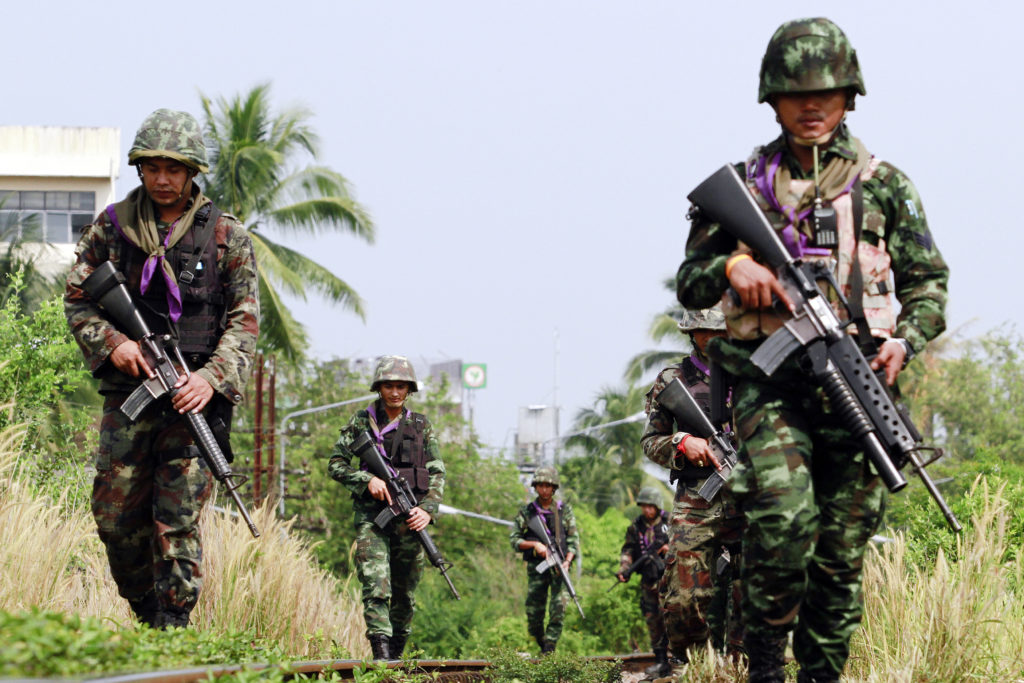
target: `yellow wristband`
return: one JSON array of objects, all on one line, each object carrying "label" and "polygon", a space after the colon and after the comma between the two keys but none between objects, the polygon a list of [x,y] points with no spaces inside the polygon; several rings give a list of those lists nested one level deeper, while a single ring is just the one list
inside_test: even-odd
[{"label": "yellow wristband", "polygon": [[727,260],[725,267],[725,273],[727,280],[730,276],[731,270],[736,263],[742,260],[747,259],[753,259],[749,254],[742,253],[744,254],[738,254],[731,257]]}]

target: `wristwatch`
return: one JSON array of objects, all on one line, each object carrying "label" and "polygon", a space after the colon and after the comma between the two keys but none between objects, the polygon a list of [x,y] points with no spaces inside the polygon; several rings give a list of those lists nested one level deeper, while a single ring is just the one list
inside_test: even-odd
[{"label": "wristwatch", "polygon": [[671,438],[671,442],[673,446],[678,446],[687,435],[687,433],[683,432],[676,432]]}]

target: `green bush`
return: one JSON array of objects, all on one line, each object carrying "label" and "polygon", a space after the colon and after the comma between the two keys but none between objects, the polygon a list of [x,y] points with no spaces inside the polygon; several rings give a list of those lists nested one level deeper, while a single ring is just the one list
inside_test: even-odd
[{"label": "green bush", "polygon": [[[85,504],[89,498],[85,471],[96,443],[96,432],[89,427],[98,415],[94,393],[83,392],[91,383],[83,365],[81,353],[70,335],[60,299],[56,298],[43,302],[35,312],[24,311],[17,296],[8,299],[0,308],[0,348],[4,349],[4,356],[0,363],[0,428],[12,423],[22,423],[28,428],[22,450],[21,466],[35,486],[57,500],[63,492],[69,504]],[[67,400],[79,388],[93,405],[83,405]],[[11,275],[14,291],[21,289],[20,274]]]}]

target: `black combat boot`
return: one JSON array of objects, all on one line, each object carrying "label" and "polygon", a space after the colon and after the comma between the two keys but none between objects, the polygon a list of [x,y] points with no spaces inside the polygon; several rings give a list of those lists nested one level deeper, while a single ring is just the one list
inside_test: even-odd
[{"label": "black combat boot", "polygon": [[392,635],[389,641],[389,654],[392,659],[400,659],[404,651],[409,634],[407,633],[402,633],[393,635]]},{"label": "black combat boot", "polygon": [[801,668],[798,674],[797,683],[839,683],[839,676],[832,672],[813,672]]},{"label": "black combat boot", "polygon": [[154,628],[158,628],[158,614],[160,609],[159,604],[154,591],[149,591],[143,597],[133,600],[129,600],[130,606],[135,616],[139,622]]},{"label": "black combat boot", "polygon": [[668,660],[668,652],[666,647],[653,648],[656,662],[645,669],[644,673],[647,678],[660,678],[668,676],[672,671],[672,667]]},{"label": "black combat boot", "polygon": [[185,628],[189,626],[190,620],[190,609],[173,606],[165,606],[160,609],[156,618],[156,624],[157,628],[164,629],[175,627]]},{"label": "black combat boot", "polygon": [[749,660],[748,683],[785,683],[784,660],[787,638],[761,638],[747,633],[743,643]]},{"label": "black combat boot", "polygon": [[368,637],[374,660],[390,660],[389,641],[389,636],[382,634],[373,634]]},{"label": "black combat boot", "polygon": [[550,654],[554,652],[556,648],[556,642],[547,640],[542,643],[541,649],[541,654]]}]

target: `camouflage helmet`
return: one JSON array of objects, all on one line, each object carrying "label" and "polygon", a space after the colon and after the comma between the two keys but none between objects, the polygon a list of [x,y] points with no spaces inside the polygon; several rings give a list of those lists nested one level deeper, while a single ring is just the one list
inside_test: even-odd
[{"label": "camouflage helmet", "polygon": [[137,165],[140,159],[152,157],[166,157],[182,163],[202,173],[206,173],[209,169],[204,141],[199,123],[190,113],[166,109],[157,109],[145,119],[137,132],[128,154],[129,165]]},{"label": "camouflage helmet", "polygon": [[726,326],[725,317],[721,308],[721,304],[717,304],[709,309],[685,309],[682,318],[678,323],[678,327],[681,332],[691,332],[697,330],[725,330]]},{"label": "camouflage helmet", "polygon": [[637,505],[653,505],[660,509],[662,508],[663,504],[662,496],[658,489],[652,486],[648,486],[640,489],[636,498]]},{"label": "camouflage helmet", "polygon": [[409,393],[418,392],[418,385],[412,364],[405,356],[387,355],[379,358],[374,373],[370,391],[377,391],[381,383],[392,381],[404,381],[409,383]]},{"label": "camouflage helmet", "polygon": [[763,103],[775,94],[795,93],[842,88],[852,88],[862,96],[866,92],[856,53],[847,37],[836,24],[825,18],[812,18],[786,22],[777,29],[769,42],[761,64],[758,102]]},{"label": "camouflage helmet", "polygon": [[556,487],[560,486],[560,480],[557,470],[552,466],[542,466],[535,471],[531,482],[531,486],[543,483],[550,484]]}]

